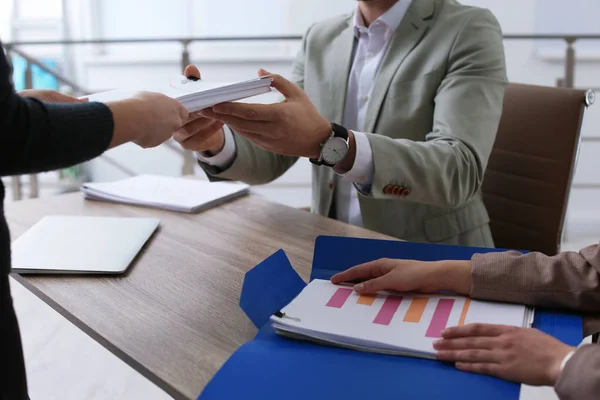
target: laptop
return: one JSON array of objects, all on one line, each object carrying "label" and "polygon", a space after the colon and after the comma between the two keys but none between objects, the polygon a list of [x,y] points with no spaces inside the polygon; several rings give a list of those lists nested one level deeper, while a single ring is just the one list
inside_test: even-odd
[{"label": "laptop", "polygon": [[150,218],[99,217],[75,216],[48,216],[43,218],[21,236],[12,242],[12,271],[21,274],[120,274],[126,271],[137,255],[159,226],[161,220]]}]

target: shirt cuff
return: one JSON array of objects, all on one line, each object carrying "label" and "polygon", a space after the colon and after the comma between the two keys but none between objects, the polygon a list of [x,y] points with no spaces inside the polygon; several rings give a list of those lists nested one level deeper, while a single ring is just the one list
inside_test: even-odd
[{"label": "shirt cuff", "polygon": [[220,168],[225,168],[233,162],[236,154],[236,144],[231,129],[224,125],[223,127],[224,135],[224,146],[222,150],[218,153],[212,156],[206,155],[206,152],[195,152],[198,160],[206,164]]},{"label": "shirt cuff", "polygon": [[354,183],[361,188],[365,188],[371,186],[373,179],[373,153],[367,135],[364,133],[353,131],[355,140],[356,152],[354,164],[350,170],[345,173],[338,173],[342,178],[343,180]]},{"label": "shirt cuff", "polygon": [[560,368],[560,372],[563,373],[561,372],[565,369],[564,368],[573,355],[574,355],[575,351],[571,351],[565,356],[561,363]]}]

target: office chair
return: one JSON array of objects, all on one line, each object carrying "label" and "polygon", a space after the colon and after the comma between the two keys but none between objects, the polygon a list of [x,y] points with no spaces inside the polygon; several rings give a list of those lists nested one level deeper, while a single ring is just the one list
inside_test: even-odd
[{"label": "office chair", "polygon": [[490,226],[496,247],[536,251],[551,255],[559,252],[572,180],[577,160],[582,122],[585,109],[594,102],[594,92],[573,89],[516,84],[509,84],[506,90],[502,115],[495,142],[484,178],[482,189],[484,202],[490,216]]}]

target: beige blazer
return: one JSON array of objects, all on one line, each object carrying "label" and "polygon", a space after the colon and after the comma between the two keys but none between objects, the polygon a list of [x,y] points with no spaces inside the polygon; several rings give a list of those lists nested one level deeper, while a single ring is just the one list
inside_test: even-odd
[{"label": "beige blazer", "polygon": [[[501,28],[489,10],[464,6],[453,0],[414,0],[398,28],[380,68],[368,106],[365,128],[373,152],[374,178],[371,190],[360,194],[359,199],[364,224],[366,228],[407,240],[479,246],[494,246],[488,224],[489,218],[480,196],[480,188],[501,115],[504,91],[507,82]],[[293,81],[303,88],[322,115],[330,121],[341,123],[354,44],[353,15],[346,15],[315,24],[306,33],[302,48],[293,67]],[[238,155],[232,165],[224,171],[202,165],[213,179],[241,180],[253,184],[265,184],[279,177],[295,162],[297,158],[273,154],[257,147],[239,135],[235,135]],[[314,166],[313,171],[311,211],[328,216],[334,195],[334,173],[331,168]]]},{"label": "beige blazer", "polygon": [[[550,308],[561,308],[588,313],[584,319],[584,335],[590,335],[600,331],[600,245],[595,245],[584,248],[579,252],[563,252],[551,258],[540,253],[531,253],[524,255],[518,252],[507,252],[476,255],[472,260],[472,287],[470,296],[479,299],[517,303]],[[560,399],[589,400],[600,398],[600,344],[581,346],[566,365],[555,386]]]}]

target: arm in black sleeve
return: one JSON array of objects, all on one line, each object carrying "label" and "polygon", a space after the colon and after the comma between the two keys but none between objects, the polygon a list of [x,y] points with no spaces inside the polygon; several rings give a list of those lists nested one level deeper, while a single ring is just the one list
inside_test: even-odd
[{"label": "arm in black sleeve", "polygon": [[109,108],[101,103],[49,104],[30,98],[23,98],[15,93],[10,77],[11,69],[3,53],[0,52],[0,103],[0,176],[40,172],[58,169],[86,161],[99,155],[107,149],[111,141],[114,127],[113,117]]}]

